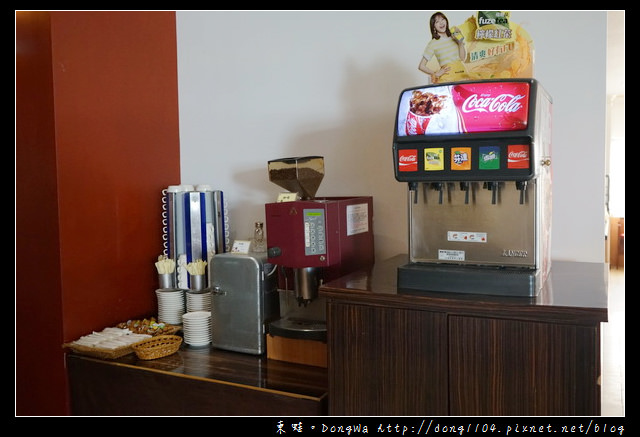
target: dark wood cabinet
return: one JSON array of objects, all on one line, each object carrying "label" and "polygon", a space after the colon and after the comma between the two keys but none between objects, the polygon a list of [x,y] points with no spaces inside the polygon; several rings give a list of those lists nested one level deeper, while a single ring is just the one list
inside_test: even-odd
[{"label": "dark wood cabinet", "polygon": [[449,402],[451,415],[498,415],[502,416],[543,415],[600,415],[600,391],[597,382],[599,374],[599,334],[595,327],[580,326],[565,324],[459,316],[451,315],[448,320],[449,332],[449,363],[450,397]]},{"label": "dark wood cabinet", "polygon": [[463,416],[600,415],[600,323],[607,321],[606,264],[554,262],[550,281],[536,298],[511,298],[450,293],[404,292],[396,289],[396,268],[406,259],[401,256],[376,265],[370,270],[351,274],[322,286],[319,293],[327,299],[329,367],[329,415],[450,415]]},{"label": "dark wood cabinet", "polygon": [[411,292],[396,289],[397,266],[407,259],[401,255],[323,285],[319,292],[327,301],[328,368],[308,366],[209,348],[196,349],[183,346],[176,354],[155,360],[140,360],[132,354],[112,361],[70,354],[66,357],[73,415],[176,415],[405,416],[600,416],[600,324],[607,321],[607,265],[595,263],[553,262],[550,280],[537,298],[518,298],[450,293]]},{"label": "dark wood cabinet", "polygon": [[328,330],[329,358],[329,380],[330,404],[334,410],[331,415],[447,415],[447,364],[444,358],[447,352],[446,335],[446,316],[440,313],[364,305],[332,303],[328,307],[328,319],[332,322]]},{"label": "dark wood cabinet", "polygon": [[325,368],[302,365],[268,359],[263,356],[256,356],[219,350],[212,347],[192,348],[183,345],[179,351],[172,355],[154,360],[140,360],[133,353],[112,361],[78,355],[71,353],[66,355],[71,401],[71,414],[81,416],[315,416],[327,414],[327,374]]}]

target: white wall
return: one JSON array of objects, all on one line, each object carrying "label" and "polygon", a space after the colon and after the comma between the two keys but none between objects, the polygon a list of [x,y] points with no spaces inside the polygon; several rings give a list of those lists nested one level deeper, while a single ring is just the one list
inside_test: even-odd
[{"label": "white wall", "polygon": [[[428,21],[433,11],[177,11],[177,26],[181,161],[181,180],[166,183],[209,184],[223,191],[228,201],[233,239],[250,238],[255,220],[264,220],[264,203],[273,202],[281,188],[268,181],[267,160],[291,156],[324,155],[326,177],[318,190],[317,196],[372,195],[374,199],[374,229],[377,260],[407,252],[406,185],[394,180],[392,158],[392,137],[397,100],[402,89],[427,83],[427,76],[416,70],[424,47],[429,40]],[[553,211],[552,258],[592,262],[604,262],[604,220],[606,11],[512,11],[511,19],[530,33],[536,49],[534,75],[553,97]],[[452,24],[460,24],[476,11],[444,11]]]},{"label": "white wall", "polygon": [[612,217],[625,217],[625,95],[615,95],[613,96],[608,96],[609,109],[610,143],[608,167],[608,173],[610,178],[609,199],[609,212]]}]

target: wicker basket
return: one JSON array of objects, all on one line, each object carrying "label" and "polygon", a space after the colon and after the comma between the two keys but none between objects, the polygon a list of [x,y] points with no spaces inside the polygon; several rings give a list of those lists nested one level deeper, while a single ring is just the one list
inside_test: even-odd
[{"label": "wicker basket", "polygon": [[151,360],[167,356],[177,352],[182,342],[182,337],[174,335],[159,335],[132,345],[133,350],[140,359],[145,360]]},{"label": "wicker basket", "polygon": [[124,346],[113,349],[107,349],[96,347],[79,345],[74,343],[64,343],[62,346],[71,350],[76,353],[102,359],[116,359],[129,354],[133,352],[131,345]]}]

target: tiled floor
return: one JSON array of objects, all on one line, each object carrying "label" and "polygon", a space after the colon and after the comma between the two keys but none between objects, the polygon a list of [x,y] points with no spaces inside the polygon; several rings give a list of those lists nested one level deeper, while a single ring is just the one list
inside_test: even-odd
[{"label": "tiled floor", "polygon": [[609,307],[608,322],[602,324],[602,343],[601,350],[603,359],[602,364],[602,384],[601,388],[602,404],[601,412],[602,416],[625,416],[625,286],[624,269],[611,268],[609,282]]}]

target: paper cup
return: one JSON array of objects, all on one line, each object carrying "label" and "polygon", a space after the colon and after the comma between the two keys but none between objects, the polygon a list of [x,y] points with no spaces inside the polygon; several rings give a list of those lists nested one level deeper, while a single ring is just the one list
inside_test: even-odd
[{"label": "paper cup", "polygon": [[410,111],[408,111],[405,126],[405,130],[407,135],[423,135],[426,131],[429,123],[431,119],[431,116],[423,116],[417,115]]}]

